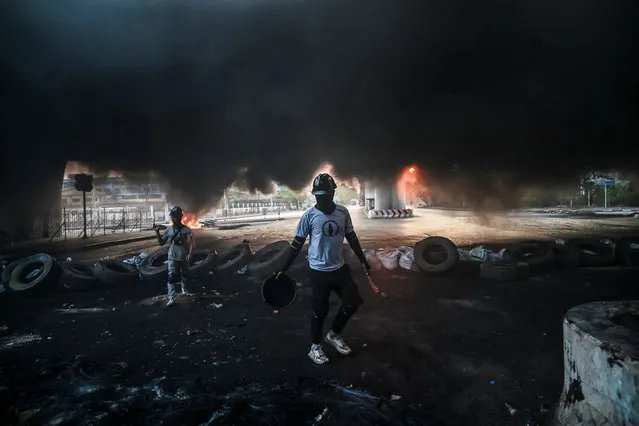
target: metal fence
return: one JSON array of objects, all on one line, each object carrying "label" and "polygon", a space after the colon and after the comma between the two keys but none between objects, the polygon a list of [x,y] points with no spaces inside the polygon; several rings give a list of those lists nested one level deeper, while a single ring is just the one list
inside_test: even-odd
[{"label": "metal fence", "polygon": [[[102,208],[87,208],[86,238],[101,235],[106,235],[116,233],[127,233],[151,229],[153,223],[165,223],[168,219],[164,210],[159,211],[147,208],[129,207],[118,207],[114,208],[104,207]],[[63,239],[84,238],[84,215],[82,209],[65,209],[53,220],[49,222],[49,230],[50,240]]]}]

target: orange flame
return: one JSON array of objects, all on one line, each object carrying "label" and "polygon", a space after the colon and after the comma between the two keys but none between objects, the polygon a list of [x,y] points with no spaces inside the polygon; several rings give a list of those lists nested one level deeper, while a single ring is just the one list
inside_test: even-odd
[{"label": "orange flame", "polygon": [[198,229],[202,228],[202,224],[199,223],[198,218],[195,214],[191,213],[184,213],[183,220],[182,218],[182,223],[192,229]]}]

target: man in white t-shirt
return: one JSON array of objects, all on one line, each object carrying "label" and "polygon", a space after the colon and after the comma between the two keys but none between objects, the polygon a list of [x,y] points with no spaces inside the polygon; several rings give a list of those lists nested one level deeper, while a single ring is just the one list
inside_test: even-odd
[{"label": "man in white t-shirt", "polygon": [[368,273],[370,268],[354,230],[350,214],[346,207],[333,203],[336,186],[334,179],[328,174],[324,173],[317,176],[313,183],[312,193],[316,196],[317,204],[303,214],[298,225],[287,264],[280,274],[289,268],[305,243],[306,238],[310,236],[308,255],[313,296],[313,313],[311,323],[312,346],[308,355],[316,364],[327,364],[329,360],[321,345],[322,331],[324,320],[328,313],[330,292],[335,291],[341,300],[342,305],[334,320],[331,329],[325,337],[325,341],[335,347],[338,352],[345,355],[351,354],[351,350],[340,335],[348,320],[363,302],[355,282],[352,277],[349,265],[345,263],[342,254],[342,245],[345,238]]},{"label": "man in white t-shirt", "polygon": [[176,294],[175,285],[180,283],[183,295],[187,294],[186,282],[188,281],[189,267],[195,245],[194,235],[192,230],[186,225],[182,223],[183,213],[182,209],[176,206],[171,210],[170,215],[173,225],[168,227],[160,237],[158,228],[154,225],[159,244],[163,246],[170,241],[170,245],[168,253],[168,281],[167,286],[168,290],[167,294],[168,298],[167,307],[174,306]]}]

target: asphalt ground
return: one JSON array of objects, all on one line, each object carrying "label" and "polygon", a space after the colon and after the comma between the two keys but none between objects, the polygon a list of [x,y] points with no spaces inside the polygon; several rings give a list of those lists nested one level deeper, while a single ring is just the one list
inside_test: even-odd
[{"label": "asphalt ground", "polygon": [[[320,424],[378,424],[509,425],[546,424],[563,385],[562,318],[567,309],[589,301],[639,299],[639,270],[625,267],[589,268],[536,275],[525,281],[489,281],[479,277],[477,264],[461,263],[453,273],[438,277],[399,269],[373,274],[375,282],[389,297],[374,296],[360,273],[355,274],[365,302],[343,333],[355,353],[345,358],[329,348],[330,365],[316,366],[309,360],[310,292],[304,256],[300,255],[290,274],[301,285],[294,305],[276,311],[261,301],[260,280],[243,274],[227,278],[207,274],[189,289],[194,295],[181,298],[176,309],[164,309],[165,283],[140,283],[82,293],[62,292],[43,298],[23,298],[13,293],[0,295],[0,350],[0,423],[9,424],[21,413],[25,424],[309,424],[326,409]],[[375,248],[410,245],[428,235],[442,235],[463,246],[577,236],[613,237],[636,234],[637,219],[566,219],[536,215],[504,215],[488,217],[448,212],[418,211],[416,218],[405,220],[369,220],[353,211],[355,226],[365,247]],[[292,218],[269,224],[234,229],[197,231],[198,247],[223,248],[248,239],[255,250],[273,241],[292,238],[297,220]],[[147,241],[74,254],[74,260],[96,260],[103,257],[123,258],[154,247]],[[382,399],[372,405],[319,392],[316,386],[309,390],[308,380],[321,384],[332,383]],[[357,272],[354,254],[345,246],[345,256]],[[332,316],[340,305],[335,297],[330,308]]]}]

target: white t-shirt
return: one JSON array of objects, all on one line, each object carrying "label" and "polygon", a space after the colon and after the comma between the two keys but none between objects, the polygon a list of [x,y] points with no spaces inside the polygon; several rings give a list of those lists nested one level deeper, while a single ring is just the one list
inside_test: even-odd
[{"label": "white t-shirt", "polygon": [[353,226],[349,211],[344,206],[336,205],[336,209],[330,214],[326,214],[314,207],[305,212],[299,222],[296,232],[296,237],[306,238],[310,236],[308,255],[309,265],[311,269],[321,271],[333,271],[341,268],[344,264],[342,252],[342,247],[345,235],[353,231]]},{"label": "white t-shirt", "polygon": [[167,239],[170,244],[168,255],[169,260],[181,261],[186,260],[189,250],[187,242],[187,238],[193,235],[193,231],[186,226],[181,227],[178,232],[180,233],[173,239],[173,243],[171,240],[176,233],[176,229],[175,226],[169,226],[164,232],[163,237]]}]

